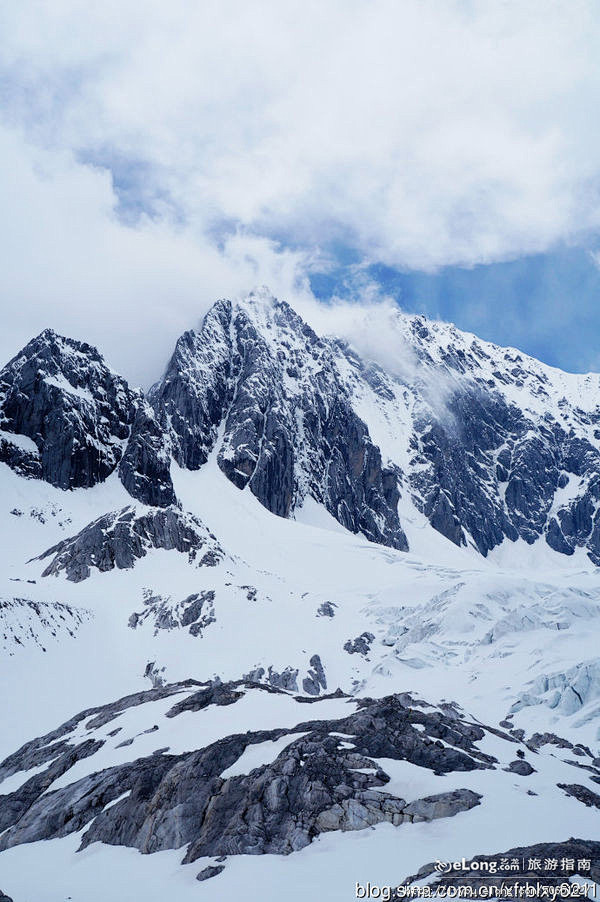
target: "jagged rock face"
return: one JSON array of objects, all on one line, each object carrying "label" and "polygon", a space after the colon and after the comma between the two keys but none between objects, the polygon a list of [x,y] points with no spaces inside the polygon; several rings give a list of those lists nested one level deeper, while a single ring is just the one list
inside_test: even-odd
[{"label": "jagged rock face", "polygon": [[342,342],[337,363],[356,409],[366,410],[365,420],[373,436],[383,434],[382,450],[388,460],[402,467],[414,505],[425,514],[434,528],[456,544],[472,543],[484,556],[503,541],[522,539],[530,545],[542,536],[554,550],[571,555],[577,547],[585,548],[594,564],[600,562],[600,445],[600,376],[578,376],[559,373],[513,350],[490,345],[447,325],[397,313],[390,321],[391,342],[398,346],[398,356],[406,358],[400,373],[364,361]]},{"label": "jagged rock face", "polygon": [[[9,433],[0,433],[0,462],[5,463],[17,474],[28,478],[42,478],[42,469],[39,451],[32,441],[23,436],[14,436]],[[25,444],[24,437],[27,443],[31,442],[30,446]]]},{"label": "jagged rock face", "polygon": [[137,410],[127,447],[119,465],[119,476],[125,488],[136,500],[151,506],[166,507],[175,503],[176,498],[170,473],[171,458],[169,445],[162,430],[156,420],[153,410],[147,402],[143,401]]},{"label": "jagged rock face", "polygon": [[134,415],[134,399],[124,380],[107,367],[99,353],[89,345],[59,336],[51,330],[46,330],[33,340],[0,371],[0,426],[4,431],[31,438],[39,452],[39,466],[21,454],[21,461],[9,456],[6,447],[2,453],[2,460],[31,475],[38,475],[59,488],[89,487],[106,478],[117,467]]},{"label": "jagged rock face", "polygon": [[92,566],[101,571],[132,568],[136,560],[146,555],[149,549],[159,548],[187,553],[191,562],[197,560],[199,566],[214,566],[223,558],[224,554],[216,539],[197,518],[172,507],[139,515],[135,508],[127,507],[122,510],[104,515],[84,528],[80,533],[57,544],[40,555],[40,560],[53,556],[52,560],[41,576],[57,575],[64,571],[68,580],[79,582],[90,576]]},{"label": "jagged rock face", "polygon": [[196,637],[202,637],[205,629],[216,622],[214,606],[215,592],[209,589],[199,593],[194,593],[179,602],[173,603],[170,598],[164,598],[147,592],[144,599],[145,609],[141,612],[134,612],[129,619],[129,626],[135,629],[149,621],[154,627],[154,635],[160,630],[168,629],[187,628],[190,634]]},{"label": "jagged rock face", "polygon": [[319,655],[313,655],[310,659],[311,668],[308,672],[307,676],[303,681],[303,689],[307,694],[315,696],[320,694],[321,690],[326,691],[327,687],[327,681],[323,666]]},{"label": "jagged rock face", "polygon": [[[592,560],[596,563],[600,550],[600,518],[596,514],[597,502],[600,498],[600,453],[586,440],[569,435],[550,415],[536,423],[493,391],[467,386],[448,401],[449,423],[423,421],[418,424],[411,444],[415,452],[414,464],[422,467],[411,477],[411,485],[418,494],[419,505],[436,529],[457,544],[465,544],[467,532],[484,555],[507,538],[514,541],[520,537],[531,545],[542,535],[554,550],[571,555],[577,546],[587,546]],[[552,516],[551,512],[557,492],[568,483],[570,475],[582,479],[582,493]]]},{"label": "jagged rock face", "polygon": [[252,682],[260,683],[264,680],[267,685],[287,691],[298,692],[298,670],[288,666],[280,673],[273,669],[271,664],[266,672],[264,667],[259,667],[247,674],[244,678]]},{"label": "jagged rock face", "polygon": [[334,365],[335,345],[318,337],[287,304],[259,297],[242,307],[221,300],[209,312],[199,333],[190,332],[181,337],[163,380],[152,389],[151,400],[170,435],[175,458],[180,465],[194,470],[205,462],[216,441],[218,424],[223,423],[224,433],[217,461],[222,471],[239,489],[248,486],[261,503],[274,513],[287,518],[308,494],[323,504],[332,515],[349,530],[400,549],[408,547],[397,516],[398,489],[395,473],[383,467],[379,449],[371,440],[367,427],[354,411]]},{"label": "jagged rock face", "polygon": [[[422,703],[413,708],[409,696],[391,696],[379,700],[365,699],[346,716],[335,720],[310,720],[293,727],[233,734],[199,749],[175,756],[163,748],[149,756],[94,772],[93,756],[107,745],[118,731],[103,728],[127,709],[188,691],[188,695],[167,710],[166,718],[198,716],[209,704],[234,705],[248,690],[281,694],[281,690],[243,683],[207,684],[189,694],[194,687],[192,681],[139,693],[100,708],[86,710],[48,735],[28,743],[0,765],[0,778],[36,767],[39,771],[15,791],[0,798],[0,850],[22,843],[63,836],[89,826],[82,839],[82,848],[96,841],[137,848],[146,853],[188,845],[185,862],[212,855],[277,853],[285,855],[307,846],[318,834],[334,830],[359,830],[385,821],[396,825],[453,816],[479,804],[481,795],[459,787],[409,802],[382,790],[390,778],[372,758],[380,757],[404,760],[444,775],[494,767],[496,760],[480,751],[475,744],[486,735],[482,728],[432,710]],[[272,761],[229,776],[227,771],[241,760],[248,747],[279,741],[281,750]],[[89,775],[64,786],[70,768],[89,757]],[[52,790],[52,783],[60,777],[64,787]],[[351,744],[342,740],[339,733],[352,737]],[[103,739],[94,733],[101,728]]]},{"label": "jagged rock face", "polygon": [[587,807],[594,807],[600,810],[600,795],[587,787],[580,784],[568,784],[558,783],[558,787],[564,790],[566,794],[575,798]]},{"label": "jagged rock face", "polygon": [[[518,533],[495,487],[496,479],[492,459],[505,437],[510,412],[499,399],[486,396],[480,388],[455,395],[448,403],[449,421],[432,420],[426,411],[420,415],[411,444],[415,452],[411,481],[414,497],[434,528],[456,544],[465,544],[465,530],[472,536],[480,551],[485,554],[507,537],[516,541]],[[517,410],[512,413],[518,423],[521,418]]]},{"label": "jagged rock face", "polygon": [[179,339],[164,376],[149,392],[149,397],[165,430],[169,433],[172,443],[173,456],[180,466],[194,470],[205,463],[216,439],[217,430],[231,397],[232,387],[230,383],[231,363],[231,340],[230,333],[232,309],[230,301],[220,301],[207,313],[200,332],[188,331]]},{"label": "jagged rock face", "polygon": [[370,650],[370,647],[376,637],[371,632],[363,632],[361,635],[352,640],[348,640],[344,644],[344,650],[350,654],[359,654],[365,656],[367,656]]},{"label": "jagged rock face", "polygon": [[[551,396],[549,380],[543,372],[535,372],[535,361],[528,361],[534,371],[526,371],[524,358],[517,354],[511,362],[516,363],[509,372],[494,370],[496,386],[478,377],[473,355],[462,358],[460,372],[470,374],[466,384],[454,391],[447,404],[449,420],[436,423],[428,434],[425,430],[415,444],[420,446],[417,462],[427,461],[430,467],[413,478],[413,485],[420,489],[425,511],[434,527],[457,543],[463,543],[467,532],[484,555],[506,538],[514,541],[519,537],[530,545],[542,536],[554,550],[570,555],[578,547],[586,547],[591,561],[600,563],[600,517],[597,512],[597,501],[600,497],[600,452],[591,442],[597,440],[592,428],[599,418],[599,409],[588,414],[569,406],[564,398],[555,405]],[[518,388],[527,378],[536,380],[535,394],[545,400],[549,408],[541,413],[519,408],[510,398],[513,385]],[[560,502],[561,492],[571,483],[577,486],[573,498]]]},{"label": "jagged rock face", "polygon": [[[428,324],[420,317],[399,317],[399,354],[407,346],[415,371],[398,377],[362,359],[344,342],[319,338],[288,305],[260,294],[242,303],[218,302],[207,315],[201,331],[182,336],[164,379],[153,391],[152,400],[170,434],[179,464],[194,469],[203,463],[214,446],[219,424],[224,425],[218,463],[225,475],[240,488],[247,486],[270,511],[288,517],[308,494],[320,502],[348,529],[397,548],[407,547],[396,516],[399,483],[404,479],[415,506],[425,514],[433,528],[456,544],[473,543],[484,556],[506,539],[531,543],[543,536],[553,549],[567,555],[584,546],[593,562],[600,563],[600,453],[598,446],[600,409],[588,400],[586,412],[562,397],[543,366],[514,352],[487,345],[442,324]],[[395,447],[386,448],[386,461],[371,435],[381,415],[395,434]],[[370,404],[359,403],[370,392]]]}]

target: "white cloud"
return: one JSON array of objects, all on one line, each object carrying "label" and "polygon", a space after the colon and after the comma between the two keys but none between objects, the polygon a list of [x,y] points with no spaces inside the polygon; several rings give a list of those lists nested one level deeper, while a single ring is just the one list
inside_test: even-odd
[{"label": "white cloud", "polygon": [[[600,129],[598,125],[600,20],[594,0],[532,0],[528,3],[415,0],[331,0],[326,3],[223,0],[193,4],[185,0],[90,4],[81,0],[24,1],[3,11],[2,77],[4,118],[0,153],[1,179],[5,184],[0,229],[7,264],[0,280],[7,315],[3,343],[9,351],[44,323],[98,342],[121,368],[135,338],[143,348],[130,376],[145,380],[178,332],[192,324],[211,300],[266,281],[281,296],[306,297],[306,263],[334,237],[351,243],[366,257],[398,266],[423,268],[498,260],[547,249],[559,241],[575,241],[599,227]],[[114,215],[118,202],[108,171],[76,160],[108,161],[115,157],[144,162],[145,198],[165,198],[129,229]],[[304,250],[280,252],[271,239],[278,234]],[[218,248],[213,237],[226,223],[229,237]],[[152,335],[159,336],[154,350],[145,350]]]},{"label": "white cloud", "polygon": [[13,133],[0,129],[0,164],[5,174],[4,213],[0,217],[0,244],[3,250],[3,264],[0,270],[3,327],[0,336],[0,359],[3,363],[45,326],[97,345],[115,367],[135,383],[147,385],[160,374],[179,334],[195,325],[216,298],[246,293],[257,283],[268,282],[279,295],[301,299],[306,292],[300,273],[304,263],[303,255],[279,250],[269,240],[236,234],[230,237],[220,250],[190,229],[177,230],[146,219],[135,229],[122,224],[114,214],[116,199],[107,172],[77,165],[68,154],[40,152],[28,146]]}]

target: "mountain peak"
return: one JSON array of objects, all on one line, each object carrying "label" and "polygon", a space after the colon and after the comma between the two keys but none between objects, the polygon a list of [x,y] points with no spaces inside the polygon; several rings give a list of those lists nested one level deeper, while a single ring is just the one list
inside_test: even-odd
[{"label": "mountain peak", "polygon": [[[150,390],[146,403],[107,367],[96,348],[46,329],[0,372],[0,410],[3,432],[31,439],[41,456],[43,478],[63,488],[92,485],[118,468],[123,482],[137,500],[162,507],[176,501],[169,469],[172,457],[184,469],[197,470],[214,454],[221,472],[240,489],[248,488],[268,510],[283,517],[298,516],[308,498],[316,501],[347,529],[401,549],[407,545],[399,517],[425,517],[433,529],[457,545],[472,545],[484,556],[506,540],[535,544],[541,538],[553,549],[569,556],[584,548],[593,562],[600,562],[600,432],[600,377],[569,375],[545,366],[514,349],[497,347],[450,325],[391,309],[385,321],[341,339],[320,337],[289,304],[262,287],[237,300],[218,299],[197,328],[181,335],[162,379]],[[40,464],[11,445],[0,457],[25,473],[36,474]]]},{"label": "mountain peak", "polygon": [[85,343],[60,335],[51,329],[46,329],[25,346],[0,372],[0,421],[5,432],[27,437],[35,443],[40,454],[42,478],[61,488],[90,486],[105,478],[118,464],[134,413],[134,400],[126,382],[106,365],[97,349]]},{"label": "mountain peak", "polygon": [[219,426],[222,434],[216,456],[221,470],[240,490],[247,486],[268,510],[285,518],[293,514],[310,495],[351,531],[402,549],[408,547],[395,510],[398,488],[394,474],[382,467],[381,454],[369,436],[368,428],[353,409],[333,363],[332,348],[318,337],[288,303],[279,301],[265,288],[235,302],[218,301],[207,314],[200,330],[181,337],[162,381],[152,388],[151,399],[169,435],[175,458],[181,467],[197,469],[204,464],[217,444]]},{"label": "mountain peak", "polygon": [[104,359],[96,347],[87,343],[64,335],[49,327],[41,331],[38,335],[28,342],[16,357],[30,356],[46,348],[55,356],[81,355],[90,360],[104,363]]}]

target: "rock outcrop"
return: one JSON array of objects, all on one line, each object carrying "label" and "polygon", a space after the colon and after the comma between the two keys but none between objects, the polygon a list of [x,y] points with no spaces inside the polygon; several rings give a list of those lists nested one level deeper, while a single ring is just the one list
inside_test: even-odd
[{"label": "rock outcrop", "polygon": [[166,507],[175,503],[176,499],[170,472],[171,457],[169,444],[157,422],[153,410],[146,401],[142,401],[137,409],[129,440],[119,466],[119,476],[124,486],[132,497],[145,504],[153,506]]},{"label": "rock outcrop", "polygon": [[50,564],[43,571],[42,576],[56,576],[63,572],[70,581],[79,582],[89,577],[92,567],[102,571],[132,568],[137,559],[144,557],[151,548],[174,550],[187,554],[191,561],[196,561],[199,566],[214,566],[225,556],[216,539],[198,519],[173,507],[142,513],[134,507],[127,507],[119,511],[108,513],[87,526],[75,536],[64,540],[47,550],[39,557],[40,561],[52,556]]},{"label": "rock outcrop", "polygon": [[[173,695],[185,694],[167,713],[167,719],[202,711],[209,705],[235,705],[248,691],[282,693],[275,688],[243,683],[194,685],[191,681],[142,692],[111,705],[85,711],[52,733],[28,743],[0,765],[0,778],[33,768],[39,771],[14,792],[0,798],[0,850],[22,843],[63,836],[84,829],[82,848],[96,841],[133,847],[149,852],[188,845],[185,862],[206,856],[267,853],[288,854],[309,844],[318,834],[333,830],[357,830],[385,821],[395,825],[456,815],[478,805],[481,797],[468,789],[455,788],[410,801],[381,790],[390,779],[373,758],[389,758],[408,761],[441,774],[493,767],[496,760],[478,750],[477,745],[485,730],[435,711],[411,706],[409,695],[374,700],[351,701],[349,715],[335,720],[308,720],[294,727],[229,735],[203,748],[175,755],[160,747],[154,754],[97,771],[93,757],[118,732],[102,729],[128,708]],[[267,745],[288,739],[273,761],[267,750],[265,763],[228,777],[226,772],[250,746]],[[89,757],[88,774],[67,784],[69,770]],[[52,790],[52,784],[61,777],[62,787]],[[159,726],[143,732],[155,732],[160,743]],[[134,740],[126,737],[118,745],[125,746]],[[352,737],[352,742],[342,741],[339,734]]]},{"label": "rock outcrop", "polygon": [[167,630],[186,627],[191,635],[201,637],[207,627],[216,622],[214,602],[215,598],[215,592],[211,590],[206,590],[199,593],[194,593],[175,603],[171,599],[145,592],[144,602],[145,606],[143,611],[133,613],[129,619],[129,626],[134,629],[147,623],[153,625],[155,636],[159,630]]},{"label": "rock outcrop", "polygon": [[108,367],[96,349],[87,344],[63,337],[48,329],[34,339],[0,371],[0,426],[4,431],[29,438],[39,451],[39,471],[33,456],[10,459],[3,444],[2,459],[22,472],[29,467],[32,475],[38,475],[59,488],[90,487],[106,478],[118,465],[135,413],[135,398],[124,380]]}]

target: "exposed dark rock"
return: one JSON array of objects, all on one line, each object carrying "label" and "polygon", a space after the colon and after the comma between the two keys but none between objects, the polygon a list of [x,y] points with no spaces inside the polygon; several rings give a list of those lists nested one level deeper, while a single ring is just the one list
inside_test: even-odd
[{"label": "exposed dark rock", "polygon": [[338,687],[334,692],[317,696],[296,696],[295,699],[298,703],[305,704],[311,704],[334,698],[349,698],[350,696],[346,693],[345,693]]},{"label": "exposed dark rock", "polygon": [[61,337],[48,328],[34,339],[0,371],[0,429],[28,437],[37,445],[39,456],[8,449],[5,442],[0,446],[0,458],[24,475],[41,476],[47,481],[63,489],[92,486],[106,478],[116,467],[121,457],[123,441],[127,439],[134,416],[136,399],[124,380],[110,369],[96,349],[87,344]]},{"label": "exposed dark rock", "polygon": [[535,772],[535,770],[526,760],[518,759],[511,762],[506,770],[521,776],[528,776]]},{"label": "exposed dark rock", "polygon": [[558,786],[565,791],[566,794],[575,798],[587,807],[594,807],[600,809],[600,795],[594,792],[587,787],[579,784],[565,784],[559,783]]},{"label": "exposed dark rock", "polygon": [[[464,335],[448,326],[442,345],[434,334],[424,337],[413,318],[411,342],[419,365],[431,368],[434,358],[441,358],[439,382],[449,385],[442,409],[430,404],[427,392],[416,391],[418,409],[411,446],[414,453],[409,478],[414,499],[436,529],[456,544],[463,544],[469,535],[483,555],[505,539],[522,538],[530,544],[543,535],[554,550],[571,555],[576,547],[586,547],[593,562],[600,552],[600,519],[596,503],[600,495],[600,451],[588,439],[575,435],[572,425],[589,424],[599,413],[586,415],[563,400],[553,414],[549,409],[543,416],[520,409],[502,394],[501,385],[522,387],[526,379],[533,395],[549,400],[547,375],[531,359],[508,368],[513,352],[507,351],[494,375],[500,385],[478,377],[481,356],[490,358],[476,342],[465,348]],[[579,489],[576,497],[558,509],[557,516],[549,517],[556,491],[567,486],[570,474],[578,477]],[[502,348],[491,349],[500,356]]]},{"label": "exposed dark rock", "polygon": [[12,824],[24,817],[42,794],[48,790],[54,780],[58,779],[78,761],[93,755],[102,747],[104,741],[88,739],[74,747],[65,745],[62,750],[43,773],[34,775],[17,790],[4,796],[0,796],[0,833]]},{"label": "exposed dark rock", "polygon": [[[43,478],[62,488],[94,485],[119,467],[120,478],[134,498],[152,506],[168,507],[176,501],[169,470],[171,453],[182,468],[199,469],[214,448],[220,424],[224,430],[217,461],[224,474],[241,489],[247,485],[264,506],[280,516],[291,516],[309,494],[347,529],[401,550],[408,547],[396,513],[400,488],[404,486],[435,529],[457,545],[472,541],[484,556],[506,538],[533,543],[542,536],[553,550],[568,555],[584,547],[593,563],[600,566],[600,427],[600,409],[584,411],[564,397],[558,401],[552,379],[537,362],[505,349],[485,347],[449,326],[440,330],[425,328],[417,316],[406,324],[406,336],[418,375],[407,382],[364,360],[342,340],[319,337],[290,307],[261,291],[242,302],[218,301],[206,316],[200,330],[187,332],[179,340],[163,377],[145,399],[109,368],[94,347],[44,331],[0,371],[0,459],[23,476]],[[376,404],[400,404],[399,388],[412,405],[411,461],[405,474],[393,460],[384,462],[355,401],[370,391]],[[549,405],[544,414],[517,407],[506,387],[526,385],[530,397]],[[432,402],[427,384],[434,375],[444,403]],[[559,494],[574,478],[576,484],[563,502]],[[493,379],[481,373],[493,357]]]},{"label": "exposed dark rock", "polygon": [[213,566],[222,559],[223,553],[216,539],[197,518],[174,507],[159,510],[139,515],[134,507],[127,507],[119,511],[108,513],[90,524],[74,537],[66,539],[49,549],[40,556],[41,560],[54,555],[53,559],[43,572],[42,576],[57,575],[64,571],[68,580],[79,582],[90,576],[92,566],[103,572],[115,568],[128,569],[134,566],[136,560],[145,556],[150,548],[160,548],[188,553],[190,560],[198,560],[199,565]]},{"label": "exposed dark rock", "polygon": [[166,680],[163,675],[165,671],[165,667],[159,667],[154,660],[146,664],[144,673],[144,677],[150,680],[154,688],[160,688],[166,684]]},{"label": "exposed dark rock", "polygon": [[287,691],[298,692],[298,686],[297,679],[298,675],[298,670],[287,666],[280,674],[269,666],[266,679],[270,686]]},{"label": "exposed dark rock", "polygon": [[206,590],[200,593],[194,593],[186,598],[179,602],[173,602],[171,598],[151,593],[146,594],[144,598],[145,609],[141,612],[134,612],[129,619],[129,626],[135,629],[147,622],[154,626],[154,634],[163,629],[189,628],[189,633],[194,636],[202,637],[204,629],[216,621],[214,605],[215,592],[211,590]]},{"label": "exposed dark rock", "polygon": [[332,618],[335,616],[335,609],[337,606],[335,603],[326,601],[322,603],[317,610],[317,616],[322,616]]},{"label": "exposed dark rock", "polygon": [[573,749],[573,744],[567,740],[550,732],[546,732],[544,733],[535,733],[527,740],[527,744],[530,749],[536,750],[547,744],[551,744],[555,745],[559,748],[569,749]]},{"label": "exposed dark rock", "polygon": [[600,769],[588,763],[584,763],[580,760],[574,759],[564,759],[564,761],[572,766],[577,768],[580,770],[584,770],[590,775],[590,779],[596,783],[600,783]]},{"label": "exposed dark rock", "polygon": [[346,641],[344,645],[344,650],[350,654],[360,654],[364,656],[368,655],[371,645],[375,638],[373,634],[369,632],[364,632],[353,640]]},{"label": "exposed dark rock", "polygon": [[[191,688],[188,682],[129,697],[104,708],[83,712],[49,735],[26,745],[0,766],[0,773],[21,771],[48,760],[51,764],[14,793],[0,798],[0,850],[21,843],[62,836],[89,827],[82,837],[82,848],[97,841],[134,847],[146,852],[189,845],[185,860],[233,854],[289,853],[307,845],[320,833],[332,830],[356,830],[385,821],[395,824],[453,816],[478,804],[481,796],[466,789],[455,789],[409,802],[380,790],[390,779],[371,759],[381,757],[407,760],[440,774],[493,766],[494,759],[478,751],[474,743],[484,735],[484,729],[409,705],[408,695],[361,701],[359,709],[338,720],[310,720],[295,727],[228,736],[202,749],[174,756],[159,748],[151,756],[93,773],[53,792],[51,783],[84,756],[92,756],[102,743],[92,738],[73,746],[68,736],[84,720],[90,730],[101,726],[129,707]],[[169,710],[167,717],[200,710],[210,704],[234,704],[249,687],[215,682],[201,687]],[[237,761],[248,746],[287,736],[291,739],[274,761],[228,779],[220,776]],[[353,748],[340,741],[335,732],[353,735]],[[255,686],[274,693],[280,690]]]},{"label": "exposed dark rock", "polygon": [[519,534],[507,516],[499,492],[497,497],[489,492],[491,451],[501,448],[508,423],[514,423],[514,429],[523,428],[520,424],[521,413],[516,409],[512,411],[500,397],[476,387],[470,389],[467,382],[464,388],[448,400],[448,417],[445,421],[431,423],[428,417],[416,422],[416,435],[413,443],[416,453],[415,462],[424,465],[411,476],[411,483],[417,502],[435,529],[457,544],[465,544],[465,529],[472,535],[480,551],[484,554],[507,536],[515,540]]},{"label": "exposed dark rock", "polygon": [[294,692],[298,692],[298,684],[297,680],[298,674],[298,670],[288,666],[280,673],[274,670],[270,664],[267,671],[262,667],[259,667],[245,675],[244,679],[256,683],[266,682],[268,685],[284,691]]},{"label": "exposed dark rock", "polygon": [[216,439],[218,426],[221,421],[225,407],[230,401],[233,389],[230,382],[232,362],[230,333],[232,310],[230,301],[219,301],[213,306],[204,319],[201,331],[188,331],[179,339],[164,376],[150,391],[149,397],[172,441],[173,456],[181,467],[196,470],[206,461]]},{"label": "exposed dark rock", "polygon": [[199,881],[204,881],[211,878],[216,876],[221,873],[224,869],[224,865],[218,865],[216,866],[208,866],[198,873],[196,879]]},{"label": "exposed dark rock", "polygon": [[[309,494],[347,529],[401,550],[408,547],[396,513],[400,487],[404,486],[435,529],[458,545],[471,540],[484,556],[506,538],[532,543],[543,536],[552,549],[568,556],[585,547],[592,562],[600,566],[600,451],[598,443],[600,410],[583,411],[564,398],[557,402],[551,379],[537,363],[507,349],[485,349],[451,327],[424,330],[418,316],[407,324],[407,338],[418,373],[435,374],[444,404],[432,403],[426,380],[405,383],[371,362],[366,362],[342,340],[319,337],[288,305],[260,292],[241,303],[219,300],[205,317],[201,329],[181,336],[163,378],[151,389],[147,401],[108,368],[94,347],[44,331],[0,371],[0,459],[22,475],[43,478],[62,488],[94,485],[119,467],[120,478],[134,498],[152,506],[168,507],[176,501],[169,470],[171,453],[182,468],[197,469],[208,459],[222,424],[223,438],[217,459],[221,470],[240,489],[247,485],[264,506],[280,516],[291,516]],[[414,400],[410,466],[404,474],[393,460],[384,462],[365,422],[357,415],[356,397],[372,391],[375,404],[394,405],[400,388]],[[505,387],[526,385],[531,396],[549,402],[544,414],[521,408],[502,393]],[[571,477],[577,480],[576,490],[555,505],[555,494],[568,487]],[[482,377],[482,362],[489,364],[494,357],[493,379]]]},{"label": "exposed dark rock", "polygon": [[[408,547],[397,517],[398,488],[395,472],[382,468],[381,453],[371,440],[366,426],[357,416],[335,369],[333,345],[319,338],[286,303],[258,297],[244,309],[232,307],[230,301],[219,301],[207,314],[200,332],[189,332],[181,337],[163,378],[149,395],[165,430],[169,432],[175,458],[180,465],[195,470],[204,463],[216,440],[218,424],[225,419],[225,431],[217,462],[227,477],[239,488],[247,486],[271,512],[287,518],[307,492],[324,505],[335,518],[351,531],[403,550]],[[268,317],[269,343],[256,322],[264,316]]]},{"label": "exposed dark rock", "polygon": [[572,750],[575,755],[582,757],[587,757],[592,758],[594,757],[590,750],[587,746],[582,745],[581,743],[577,743]]},{"label": "exposed dark rock", "polygon": [[16,443],[16,439],[12,438],[8,432],[0,436],[0,462],[5,463],[19,475],[31,478],[42,478],[42,467],[40,455],[38,449],[27,449]]},{"label": "exposed dark rock", "polygon": [[310,695],[319,695],[321,690],[327,690],[327,683],[325,673],[319,655],[313,655],[310,660],[311,669],[308,672],[307,676],[303,680],[303,690]]},{"label": "exposed dark rock", "polygon": [[176,499],[170,473],[171,458],[169,445],[162,430],[157,423],[153,410],[147,402],[142,402],[137,410],[130,437],[124,454],[119,465],[119,476],[125,488],[135,499],[145,504],[153,506],[166,507],[175,503]]},{"label": "exposed dark rock", "polygon": [[177,704],[167,712],[166,717],[172,718],[186,711],[195,712],[214,704],[220,706],[233,704],[243,697],[243,691],[237,690],[236,686],[240,686],[244,683],[240,681],[236,683],[227,683],[213,682],[200,689],[195,693]]},{"label": "exposed dark rock", "polygon": [[84,721],[87,729],[96,729],[105,725],[129,708],[144,704],[148,702],[176,695],[190,688],[201,684],[194,680],[187,681],[128,695],[108,705],[94,707],[86,709],[48,734],[26,743],[14,753],[0,763],[0,782],[19,771],[26,771],[37,767],[53,759],[68,750],[68,741],[65,737]]}]

